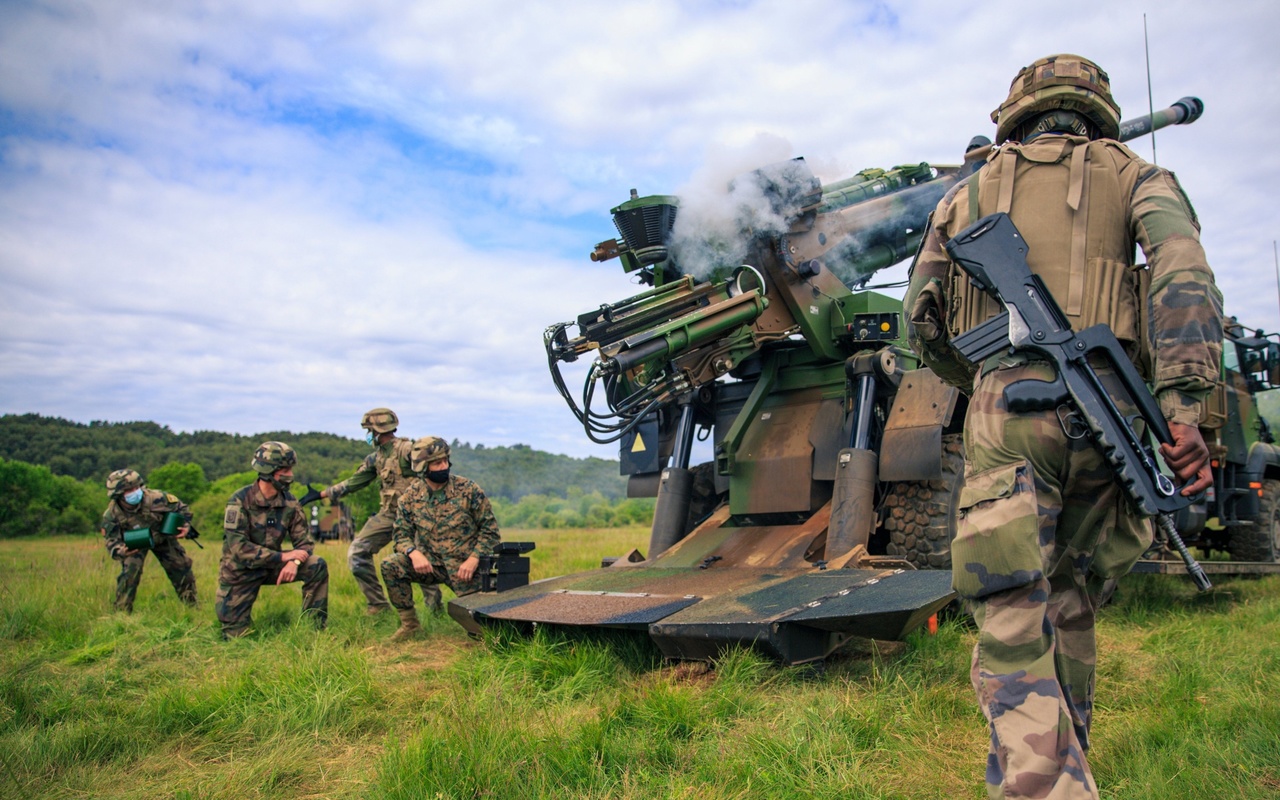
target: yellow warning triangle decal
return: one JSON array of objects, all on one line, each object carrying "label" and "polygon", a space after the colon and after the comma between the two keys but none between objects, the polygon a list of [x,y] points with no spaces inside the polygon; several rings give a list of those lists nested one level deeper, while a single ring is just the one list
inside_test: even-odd
[{"label": "yellow warning triangle decal", "polygon": [[633,453],[645,451],[647,449],[642,439],[641,435],[637,433],[631,449]]}]

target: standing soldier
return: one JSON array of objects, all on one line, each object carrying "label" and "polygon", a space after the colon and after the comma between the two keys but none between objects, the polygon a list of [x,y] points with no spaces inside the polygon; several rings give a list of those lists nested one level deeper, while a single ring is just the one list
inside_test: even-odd
[{"label": "standing soldier", "polygon": [[423,479],[413,482],[402,495],[394,526],[395,552],[382,561],[381,570],[390,601],[400,615],[401,625],[391,638],[398,641],[409,637],[421,629],[414,607],[412,583],[433,587],[441,583],[447,584],[459,597],[480,590],[480,579],[476,575],[480,555],[491,554],[499,543],[499,529],[489,501],[478,484],[464,477],[450,475],[449,446],[443,439],[429,435],[412,443],[411,470]]},{"label": "standing soldier", "polygon": [[[1004,388],[1022,380],[1053,380],[1053,366],[1023,352],[1002,352],[979,364],[969,364],[950,347],[949,341],[1000,311],[948,258],[943,244],[973,221],[994,212],[1007,212],[1026,240],[1028,264],[1047,286],[1077,332],[1097,323],[1108,324],[1152,386],[1175,440],[1161,452],[1191,495],[1211,485],[1208,452],[1198,430],[1202,402],[1218,380],[1222,336],[1221,299],[1198,238],[1200,224],[1173,174],[1143,161],[1117,141],[1120,117],[1105,71],[1078,55],[1057,55],[1038,60],[1017,74],[1006,102],[994,112],[997,145],[978,172],[941,199],[916,262],[906,299],[912,346],[938,375],[971,394],[965,424],[966,483],[959,497],[957,535],[952,546],[953,586],[969,603],[980,628],[971,674],[991,734],[986,779],[990,797],[1098,797],[1086,757],[1096,668],[1095,612],[1104,580],[1125,574],[1153,539],[1150,522],[1141,518],[1092,442],[1077,432],[1085,425],[1068,406],[1041,412],[1011,413],[1004,398]],[[1114,371],[1095,364],[1104,385],[1117,383]],[[1135,245],[1142,248],[1148,266],[1135,265]]]},{"label": "standing soldier", "polygon": [[[258,447],[250,464],[259,476],[256,481],[233,494],[225,509],[223,553],[220,568],[216,608],[224,639],[244,635],[250,628],[252,607],[262,586],[273,580],[275,585],[302,580],[303,616],[310,616],[320,629],[327,623],[328,595],[328,572],[325,560],[314,555],[305,512],[300,504],[289,492],[296,456],[292,448],[284,443],[268,441]],[[290,539],[293,550],[282,550],[284,538]]]},{"label": "standing soldier", "polygon": [[[188,537],[192,515],[186,504],[172,494],[146,488],[140,474],[132,469],[121,469],[113,472],[105,479],[110,501],[102,519],[101,528],[109,555],[121,563],[121,571],[117,581],[115,607],[126,612],[132,611],[146,556],[146,551],[130,548],[124,541],[124,532],[137,529],[150,529],[153,553],[164,569],[178,596],[186,605],[193,606],[196,602],[196,587],[191,560],[177,539]],[[164,519],[172,512],[180,514],[185,521],[175,536],[161,534]]]},{"label": "standing soldier", "polygon": [[[411,477],[408,468],[412,440],[394,436],[398,426],[398,416],[389,408],[376,408],[364,413],[360,426],[366,430],[366,441],[375,448],[349,479],[319,491],[310,488],[300,501],[304,505],[323,498],[337,500],[370,484],[376,477],[380,482],[380,510],[368,519],[348,548],[349,567],[367,601],[366,614],[375,615],[389,607],[373,561],[374,556],[391,541],[398,501]],[[424,598],[429,608],[437,612],[441,607],[440,590],[434,586],[423,586]]]}]

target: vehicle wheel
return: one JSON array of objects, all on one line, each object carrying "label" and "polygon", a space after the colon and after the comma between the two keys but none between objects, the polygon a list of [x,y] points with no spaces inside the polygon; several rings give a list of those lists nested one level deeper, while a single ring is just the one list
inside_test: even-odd
[{"label": "vehicle wheel", "polygon": [[1228,547],[1232,558],[1239,561],[1280,562],[1280,480],[1266,479],[1262,481],[1262,494],[1259,500],[1259,514],[1251,520],[1252,525],[1228,527]]},{"label": "vehicle wheel", "polygon": [[950,544],[955,532],[956,514],[959,492],[963,484],[964,468],[962,437],[957,434],[942,437],[942,478],[937,480],[896,482],[890,485],[884,501],[883,526],[888,535],[887,554],[905,559],[920,569],[949,569],[951,565]]}]

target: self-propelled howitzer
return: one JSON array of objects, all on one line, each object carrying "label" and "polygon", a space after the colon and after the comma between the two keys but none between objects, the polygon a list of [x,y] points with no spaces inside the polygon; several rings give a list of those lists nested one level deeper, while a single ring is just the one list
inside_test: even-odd
[{"label": "self-propelled howitzer", "polygon": [[[707,659],[726,646],[745,643],[789,664],[821,659],[851,636],[899,639],[953,599],[948,572],[920,570],[887,554],[884,507],[893,490],[916,485],[952,488],[946,463],[961,421],[963,400],[915,362],[904,345],[900,300],[863,288],[872,274],[912,255],[924,232],[928,215],[945,192],[983,163],[991,143],[978,136],[958,165],[915,164],[869,171],[823,186],[799,158],[737,177],[733,187],[760,202],[740,209],[735,241],[694,242],[674,234],[682,203],[670,195],[633,196],[611,211],[620,236],[596,245],[593,261],[618,260],[651,289],[547,328],[544,339],[553,381],[591,440],[617,443],[631,496],[658,496],[647,559],[532,584],[497,596],[472,595],[450,603],[453,617],[474,631],[491,622],[627,628],[647,631],[669,658]],[[591,358],[581,395],[569,391],[561,365]],[[692,253],[729,252],[703,278],[695,278]],[[712,439],[714,460],[694,467],[690,464],[699,430]],[[1155,127],[1181,120],[1157,114]]]}]

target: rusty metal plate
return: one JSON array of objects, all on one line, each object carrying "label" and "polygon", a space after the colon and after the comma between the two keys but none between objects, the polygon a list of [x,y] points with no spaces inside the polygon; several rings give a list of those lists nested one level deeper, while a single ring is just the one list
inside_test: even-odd
[{"label": "rusty metal plate", "polygon": [[880,481],[891,482],[900,481],[938,480],[943,477],[942,464],[942,426],[930,425],[922,427],[885,430],[882,437],[878,465],[878,477]]},{"label": "rusty metal plate", "polygon": [[926,367],[906,372],[902,378],[894,400],[889,418],[886,423],[886,431],[898,429],[949,424],[959,396],[958,390],[945,383]]},{"label": "rusty metal plate", "polygon": [[558,590],[530,598],[502,602],[475,608],[474,612],[488,618],[549,624],[613,627],[645,627],[699,601],[698,597],[692,595],[679,597],[641,593],[586,592],[571,590]]},{"label": "rusty metal plate", "polygon": [[948,571],[831,570],[810,572],[709,598],[650,625],[650,634],[667,656],[675,658],[713,658],[716,652],[730,646],[750,646],[787,663],[800,663],[825,657],[850,636],[897,640],[924,622],[954,598]]}]

